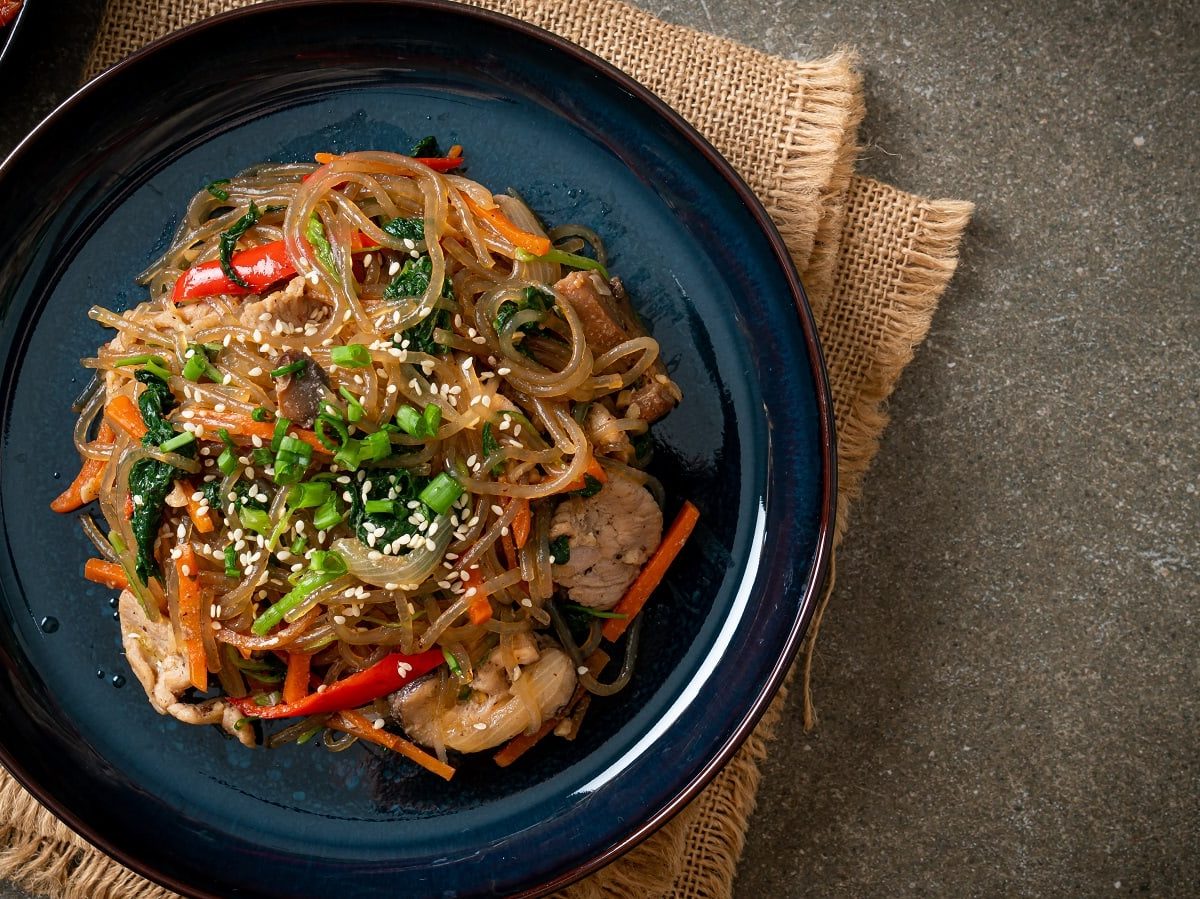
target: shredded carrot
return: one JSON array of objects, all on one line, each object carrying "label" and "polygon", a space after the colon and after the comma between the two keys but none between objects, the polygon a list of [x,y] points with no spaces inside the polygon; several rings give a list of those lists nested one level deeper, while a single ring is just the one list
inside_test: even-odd
[{"label": "shredded carrot", "polygon": [[86,579],[113,589],[123,590],[129,588],[128,577],[120,564],[111,562],[101,559],[88,559],[85,564],[84,575]]},{"label": "shredded carrot", "polygon": [[[587,691],[579,685],[572,697],[560,713],[544,721],[540,728],[532,734],[520,734],[509,741],[493,758],[499,767],[508,767],[544,738],[556,729],[585,695]],[[611,660],[608,654],[598,649],[584,662],[592,676],[597,676]]]},{"label": "shredded carrot", "polygon": [[[51,503],[50,507],[54,512],[64,513],[76,510],[96,498],[106,464],[106,460],[92,459],[84,459],[78,474],[70,486]],[[115,439],[115,433],[106,421],[101,421],[95,445],[111,445]]]},{"label": "shredded carrot", "polygon": [[194,483],[187,479],[179,479],[177,482],[182,490],[188,495],[187,508],[188,514],[193,524],[200,533],[211,533],[214,529],[214,524],[207,506],[192,498],[196,491]]},{"label": "shredded carrot", "polygon": [[287,656],[287,669],[282,693],[284,703],[294,703],[308,695],[308,688],[311,666],[311,653],[291,652]]},{"label": "shredded carrot", "polygon": [[623,614],[625,618],[610,618],[604,624],[602,633],[605,639],[615,642],[624,632],[632,620],[641,610],[690,536],[699,518],[699,511],[691,502],[685,501],[680,511],[668,529],[662,541],[622,598],[613,608],[613,612]]},{"label": "shredded carrot", "polygon": [[549,239],[523,230],[506,217],[498,207],[483,208],[464,193],[463,199],[470,210],[478,217],[486,221],[500,234],[516,246],[537,255],[545,255],[553,248]]},{"label": "shredded carrot", "polygon": [[448,158],[456,158],[461,156],[463,152],[463,146],[456,144],[451,146],[447,154]]},{"label": "shredded carrot", "polygon": [[522,499],[513,500],[518,503],[518,509],[512,523],[512,533],[517,549],[523,548],[528,540],[531,527],[531,509],[528,499]]},{"label": "shredded carrot", "polygon": [[381,729],[375,729],[370,721],[358,712],[347,710],[338,713],[328,720],[328,726],[350,733],[364,740],[378,744],[401,754],[442,778],[449,781],[455,773],[455,769],[428,754],[412,743]]},{"label": "shredded carrot", "polygon": [[501,543],[505,558],[506,565],[509,570],[518,567],[518,560],[513,539],[510,533],[501,535]]},{"label": "shredded carrot", "polygon": [[205,649],[201,632],[202,622],[202,594],[196,557],[191,545],[186,543],[179,546],[180,554],[175,564],[178,576],[180,628],[191,685],[203,692],[208,687],[208,676]]},{"label": "shredded carrot", "polygon": [[105,417],[135,440],[140,441],[147,432],[147,428],[136,405],[131,398],[125,395],[117,395],[105,408]]},{"label": "shredded carrot", "polygon": [[602,484],[607,483],[608,479],[606,471],[593,456],[589,462],[584,475],[570,482],[557,492],[561,493],[573,492],[586,488],[586,477],[590,476]]},{"label": "shredded carrot", "polygon": [[468,568],[468,579],[464,584],[465,590],[470,591],[473,587],[475,591],[468,606],[468,617],[471,624],[476,625],[481,625],[492,618],[493,614],[492,606],[484,589],[483,582],[478,568]]},{"label": "shredded carrot", "polygon": [[126,494],[123,512],[126,520],[131,520],[135,510],[135,506],[133,501],[132,494]]},{"label": "shredded carrot", "polygon": [[325,152],[318,152],[314,154],[314,158],[317,163],[324,165],[329,163],[339,158],[336,154]]},{"label": "shredded carrot", "polygon": [[[234,413],[220,413],[205,410],[196,412],[190,422],[215,430],[223,427],[233,436],[252,437],[256,436],[268,443],[273,439],[275,425],[271,422],[257,422],[248,416]],[[288,434],[309,444],[316,452],[331,456],[331,452],[319,440],[313,431],[293,427],[288,429]]]}]

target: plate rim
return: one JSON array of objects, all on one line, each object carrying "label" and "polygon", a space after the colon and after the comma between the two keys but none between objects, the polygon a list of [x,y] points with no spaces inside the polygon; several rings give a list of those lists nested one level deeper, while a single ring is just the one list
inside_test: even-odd
[{"label": "plate rim", "polygon": [[[817,600],[829,574],[834,542],[838,472],[833,401],[824,357],[808,295],[784,241],[764,205],[732,165],[699,131],[649,88],[596,54],[557,34],[512,16],[450,0],[334,0],[345,5],[395,6],[464,16],[504,29],[514,30],[565,55],[622,88],[669,125],[706,160],[744,204],[765,237],[787,283],[800,324],[815,391],[821,471],[821,487],[816,546],[797,614],[785,639],[782,651],[739,723],[709,761],[669,800],[596,856],[547,881],[512,895],[520,897],[542,896],[566,886],[606,866],[648,838],[697,797],[729,761],[753,731],[790,670],[816,610]],[[84,83],[64,99],[29,132],[0,163],[0,181],[50,124],[101,86],[144,59],[211,28],[232,21],[311,7],[330,7],[330,0],[270,0],[210,16],[157,38]],[[151,881],[193,899],[219,899],[218,895],[194,884],[184,883],[157,869],[146,860],[123,851],[83,821],[26,773],[0,744],[0,764],[51,813],[100,851]]]}]

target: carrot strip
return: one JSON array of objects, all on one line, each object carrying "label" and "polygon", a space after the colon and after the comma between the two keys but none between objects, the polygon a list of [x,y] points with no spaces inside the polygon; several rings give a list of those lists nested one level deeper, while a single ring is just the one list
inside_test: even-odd
[{"label": "carrot strip", "polygon": [[463,155],[463,146],[456,144],[450,147],[446,157],[451,158],[457,158]]},{"label": "carrot strip", "polygon": [[[107,460],[92,459],[84,459],[78,474],[72,483],[51,503],[50,507],[54,512],[64,513],[76,510],[96,498]],[[100,445],[111,445],[115,439],[115,433],[107,421],[101,421],[95,444]]]},{"label": "carrot strip", "polygon": [[188,496],[187,507],[188,514],[193,524],[200,533],[211,533],[214,529],[214,523],[206,505],[192,498],[196,491],[193,482],[187,479],[179,479],[177,483]]},{"label": "carrot strip", "polygon": [[537,255],[544,255],[552,250],[552,244],[548,238],[529,233],[521,229],[505,216],[497,206],[490,209],[482,207],[464,193],[462,198],[473,214],[489,223],[496,231],[515,245]]},{"label": "carrot strip", "polygon": [[480,573],[477,568],[470,568],[468,572],[468,579],[465,583],[465,591],[474,588],[475,592],[468,606],[468,617],[471,624],[476,625],[481,625],[492,618],[493,612],[491,604],[488,600],[488,595],[485,591]]},{"label": "carrot strip", "polygon": [[375,729],[370,721],[360,713],[348,710],[339,712],[329,720],[328,726],[350,733],[364,740],[378,744],[394,751],[415,762],[427,770],[448,781],[454,776],[455,769],[428,754],[412,743],[386,731]]},{"label": "carrot strip", "polygon": [[296,702],[308,695],[308,685],[311,667],[311,653],[292,652],[287,655],[287,670],[282,693],[284,703],[288,704]]},{"label": "carrot strip", "polygon": [[680,511],[668,529],[662,541],[622,598],[613,608],[613,612],[623,614],[625,618],[610,618],[605,622],[602,633],[605,639],[614,642],[620,637],[633,619],[641,610],[690,536],[699,518],[699,511],[691,502],[685,501]]},{"label": "carrot strip", "polygon": [[[544,721],[540,728],[532,734],[520,734],[512,739],[494,755],[494,760],[498,766],[507,768],[539,742],[557,728],[583,698],[587,691],[579,685],[572,697],[560,713]],[[611,660],[608,654],[598,649],[584,662],[592,676],[597,676]]]},{"label": "carrot strip", "polygon": [[[268,443],[273,439],[275,425],[271,422],[258,422],[247,416],[234,413],[219,413],[212,411],[203,410],[196,412],[190,422],[212,429],[225,428],[233,436],[252,437],[256,436]],[[319,440],[313,431],[293,427],[288,429],[288,434],[306,442],[317,452],[326,455],[332,454]]]},{"label": "carrot strip", "polygon": [[586,477],[590,476],[602,484],[608,482],[608,477],[605,470],[593,456],[586,470],[584,475],[570,482],[557,492],[561,493],[574,492],[586,488]]},{"label": "carrot strip", "polygon": [[88,559],[85,564],[84,575],[87,580],[115,589],[123,590],[129,588],[128,577],[120,564],[111,562],[101,559]]},{"label": "carrot strip", "polygon": [[512,523],[512,533],[517,549],[523,548],[527,542],[530,534],[531,524],[531,509],[528,499],[517,499],[518,509]]},{"label": "carrot strip", "polygon": [[119,395],[109,402],[104,413],[106,418],[138,442],[144,437],[148,430],[135,403],[127,395]]},{"label": "carrot strip", "polygon": [[190,544],[182,544],[176,564],[179,586],[180,631],[182,636],[191,685],[202,692],[208,688],[208,676],[205,649],[201,633],[202,593],[195,554]]},{"label": "carrot strip", "polygon": [[511,569],[518,567],[518,561],[514,542],[510,532],[509,534],[502,534],[501,541],[502,548],[505,558],[506,568]]},{"label": "carrot strip", "polygon": [[324,165],[329,163],[339,158],[336,154],[325,152],[318,152],[314,154],[314,160],[318,163]]}]

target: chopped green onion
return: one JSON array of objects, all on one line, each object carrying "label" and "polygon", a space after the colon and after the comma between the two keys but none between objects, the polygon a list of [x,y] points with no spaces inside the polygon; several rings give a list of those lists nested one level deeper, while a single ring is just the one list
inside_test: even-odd
[{"label": "chopped green onion", "polygon": [[159,449],[163,452],[172,452],[194,442],[195,440],[195,434],[189,431],[183,431],[159,445]]},{"label": "chopped green onion", "polygon": [[319,530],[327,530],[341,523],[343,515],[337,509],[336,499],[332,496],[316,512],[313,519],[313,525]]},{"label": "chopped green onion", "polygon": [[406,433],[414,437],[420,437],[423,424],[423,419],[421,413],[413,407],[409,405],[404,405],[397,409],[395,417],[397,425]]},{"label": "chopped green onion", "polygon": [[164,381],[168,381],[172,375],[169,370],[153,361],[149,361],[142,367],[146,370],[151,372]]},{"label": "chopped green onion", "polygon": [[[326,413],[322,413],[316,417],[314,424],[314,431],[320,443],[328,450],[335,452],[349,440],[349,431],[346,425],[339,417]],[[333,438],[329,436],[327,429],[332,429],[335,433]]]},{"label": "chopped green onion", "polygon": [[271,414],[265,407],[258,406],[254,409],[251,414],[252,419],[257,422],[264,422],[268,420]]},{"label": "chopped green onion", "polygon": [[289,419],[281,416],[276,421],[270,446],[271,452],[278,452],[282,442],[291,423]]},{"label": "chopped green onion", "polygon": [[454,676],[461,678],[463,674],[461,667],[455,655],[446,648],[442,647],[443,654],[447,664]]},{"label": "chopped green onion", "polygon": [[148,363],[155,363],[160,366],[165,366],[165,361],[162,357],[151,354],[141,354],[123,358],[118,360],[113,363],[113,367],[117,368],[135,365],[144,365]]},{"label": "chopped green onion", "polygon": [[262,613],[253,623],[251,629],[256,635],[264,636],[274,627],[281,622],[288,611],[302,603],[312,592],[344,575],[348,570],[345,562],[339,553],[332,551],[315,551],[312,556],[310,567],[298,580],[292,590]]},{"label": "chopped green onion", "polygon": [[517,260],[523,262],[552,262],[578,269],[584,269],[598,271],[605,280],[609,280],[609,275],[605,267],[597,260],[584,256],[565,252],[556,248],[552,249],[547,254],[537,255],[519,247],[514,254]]},{"label": "chopped green onion", "polygon": [[346,470],[355,470],[360,466],[363,443],[359,440],[348,438],[334,455],[333,462]]},{"label": "chopped green onion", "polygon": [[426,405],[422,416],[423,436],[432,438],[436,435],[440,425],[442,417],[441,407],[433,402]]},{"label": "chopped green onion", "polygon": [[254,465],[260,468],[264,468],[273,464],[274,460],[274,455],[268,447],[254,448],[251,454],[251,458]]},{"label": "chopped green onion", "polygon": [[223,427],[218,429],[218,435],[226,448],[235,449],[235,445],[229,432],[226,428]]},{"label": "chopped green onion", "polygon": [[281,699],[281,695],[279,691],[272,691],[272,693],[255,695],[254,700],[255,704],[260,707],[269,707],[279,704]]},{"label": "chopped green onion", "polygon": [[365,504],[365,510],[367,514],[396,514],[396,506],[394,501],[388,500],[368,500]]},{"label": "chopped green onion", "polygon": [[225,574],[227,577],[234,578],[240,577],[241,572],[237,564],[237,554],[233,544],[228,544],[224,550]]},{"label": "chopped green onion", "polygon": [[228,447],[222,451],[217,460],[217,464],[220,471],[227,476],[237,470],[239,463],[237,457],[232,449]]},{"label": "chopped green onion", "polygon": [[310,445],[299,439],[286,434],[281,438],[274,460],[274,481],[279,485],[294,484],[300,480],[312,459],[312,449]]},{"label": "chopped green onion", "polygon": [[203,353],[197,352],[188,359],[183,368],[182,373],[183,377],[188,380],[194,382],[199,382],[207,372],[208,365]]},{"label": "chopped green onion", "polygon": [[273,378],[279,378],[298,373],[304,370],[307,365],[307,359],[301,358],[281,366],[271,371],[269,375]]},{"label": "chopped green onion", "polygon": [[244,526],[264,536],[269,534],[272,527],[270,517],[266,511],[247,506],[243,506],[237,513]]},{"label": "chopped green onion", "polygon": [[331,349],[331,362],[336,365],[349,368],[358,368],[365,367],[371,364],[371,356],[366,346],[359,344],[351,344],[344,346],[336,346]]},{"label": "chopped green onion", "polygon": [[289,526],[292,513],[292,509],[287,508],[272,530],[267,543],[266,551],[269,553],[275,552],[283,533]]},{"label": "chopped green onion", "polygon": [[306,545],[306,538],[302,535],[296,537],[290,545],[289,548],[289,552],[294,555],[300,555],[304,552]]},{"label": "chopped green onion", "polygon": [[363,438],[361,442],[360,460],[377,461],[385,458],[391,454],[391,444],[386,431],[378,431]]},{"label": "chopped green onion", "polygon": [[311,481],[293,486],[287,496],[287,505],[293,509],[315,508],[324,504],[331,495],[331,488],[329,483],[325,481]]},{"label": "chopped green onion", "polygon": [[446,472],[441,472],[423,489],[418,498],[438,514],[444,514],[453,504],[463,492],[461,485],[450,475]]},{"label": "chopped green onion", "polygon": [[347,402],[347,420],[352,423],[361,420],[365,415],[365,410],[361,403],[347,387],[343,386],[339,388],[339,393]]}]

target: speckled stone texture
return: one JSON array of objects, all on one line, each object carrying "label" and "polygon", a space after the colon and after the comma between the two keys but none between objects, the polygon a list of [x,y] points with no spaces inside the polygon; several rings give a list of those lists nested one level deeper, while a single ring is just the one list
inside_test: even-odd
[{"label": "speckled stone texture", "polygon": [[[859,0],[842,3],[637,0],[652,12],[783,55],[814,56],[846,43],[860,49],[869,93],[863,171],[906,189],[978,203],[956,276],[930,334],[893,398],[893,418],[841,555],[837,596],[823,628],[816,669],[819,728],[806,736],[794,701],[771,753],[735,896],[1188,896],[1200,894],[1200,547],[1198,205],[1200,198],[1200,5],[1193,3],[1001,3]],[[68,92],[85,55],[100,1],[82,0],[1,74],[0,153]],[[0,899],[22,895],[0,885]]]}]

